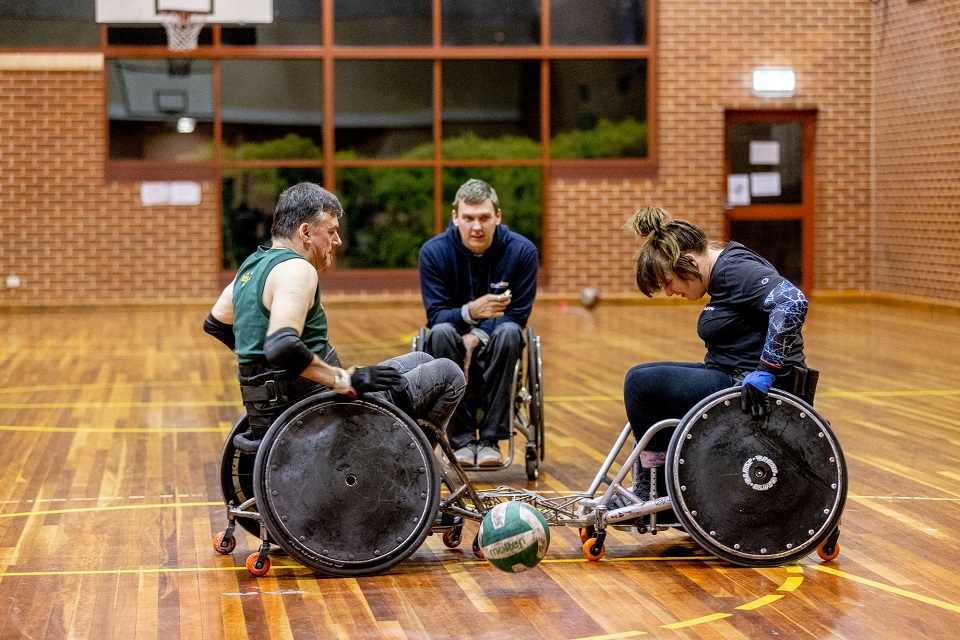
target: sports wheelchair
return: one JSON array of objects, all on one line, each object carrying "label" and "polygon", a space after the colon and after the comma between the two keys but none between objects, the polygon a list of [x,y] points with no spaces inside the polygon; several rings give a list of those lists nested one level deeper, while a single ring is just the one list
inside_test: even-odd
[{"label": "sports wheelchair", "polygon": [[[425,421],[419,425],[396,407],[376,398],[353,399],[327,391],[305,398],[288,408],[270,427],[255,455],[239,451],[233,444],[234,436],[248,429],[246,413],[233,426],[220,453],[220,485],[228,516],[227,528],[213,539],[214,549],[221,554],[230,554],[236,546],[236,525],[262,540],[258,551],[249,556],[245,564],[252,575],[265,575],[269,569],[271,546],[277,545],[298,562],[316,571],[337,576],[363,576],[384,572],[413,553],[430,533],[444,533],[444,543],[451,547],[459,545],[463,517],[441,512],[441,482],[447,483],[456,493],[443,503],[465,506],[464,495],[470,496],[474,506],[481,503],[439,430]],[[438,442],[459,473],[459,492],[447,474],[439,469],[433,448]]]},{"label": "sports wheelchair", "polygon": [[[580,515],[587,514],[592,523],[580,529],[584,556],[596,560],[604,555],[605,530],[608,525],[653,534],[675,525],[684,530],[706,551],[735,564],[758,567],[779,565],[797,560],[816,550],[822,560],[833,560],[839,553],[839,525],[848,487],[844,457],[830,426],[811,406],[819,374],[813,369],[796,368],[791,388],[797,395],[775,388],[768,393],[772,411],[763,420],[752,420],[740,410],[740,387],[724,389],[702,400],[680,420],[665,420],[652,425],[633,448],[613,480],[608,474],[633,431],[627,424],[578,507]],[[637,458],[655,433],[666,428],[674,428],[663,469],[668,496],[657,496],[657,469],[640,470]],[[643,500],[622,484],[629,471],[650,473],[651,499]],[[679,524],[658,524],[657,514],[672,508]],[[629,504],[611,509],[613,495],[623,496]],[[598,498],[597,493],[604,484],[608,485]]]},{"label": "sports wheelchair", "polygon": [[[536,507],[551,525],[580,527],[583,555],[593,561],[603,557],[608,526],[655,534],[667,526],[656,523],[656,513],[673,508],[683,529],[708,552],[731,563],[754,567],[777,566],[795,561],[815,550],[826,561],[839,554],[839,524],[847,489],[846,467],[841,449],[827,422],[801,398],[776,388],[770,391],[771,412],[764,420],[751,420],[739,408],[740,387],[732,387],[705,398],[680,420],[661,420],[644,434],[613,478],[608,475],[633,431],[627,424],[587,492],[547,498],[531,491],[503,486],[482,492],[475,489],[440,430],[426,422],[415,423],[394,406],[374,398],[352,399],[325,391],[293,404],[271,426],[254,456],[233,447],[233,436],[247,429],[245,416],[232,428],[221,453],[220,478],[228,526],[213,539],[214,550],[224,555],[233,551],[237,524],[261,540],[260,548],[245,563],[252,575],[265,575],[270,567],[269,553],[274,543],[300,563],[318,572],[338,576],[364,576],[384,572],[413,554],[430,534],[441,533],[446,547],[460,545],[465,519],[479,521],[497,503],[515,499]],[[622,484],[651,436],[664,428],[674,428],[665,465],[667,495],[641,500]],[[625,496],[632,504],[610,509],[613,494]],[[436,444],[450,463],[447,470],[437,463]],[[474,538],[473,553],[482,558],[478,540]]]},{"label": "sports wheelchair", "polygon": [[[466,466],[469,471],[495,471],[508,467],[512,464],[515,453],[515,438],[519,433],[526,439],[524,451],[526,473],[529,480],[536,480],[539,475],[539,466],[545,455],[544,440],[544,410],[542,368],[540,340],[531,327],[527,327],[524,334],[525,344],[513,371],[514,385],[516,390],[509,428],[508,452],[502,465],[490,466]],[[413,351],[423,351],[427,332],[426,328],[420,328],[418,335],[413,338],[411,346]],[[463,402],[477,403],[478,388],[469,384]]]}]

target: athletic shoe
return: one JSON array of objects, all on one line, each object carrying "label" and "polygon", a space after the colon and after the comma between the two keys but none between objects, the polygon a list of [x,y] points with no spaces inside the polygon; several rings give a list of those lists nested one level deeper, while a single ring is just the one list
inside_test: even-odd
[{"label": "athletic shoe", "polygon": [[502,466],[504,463],[504,459],[498,447],[484,445],[479,448],[477,452],[476,461],[477,466],[484,467]]},{"label": "athletic shoe", "polygon": [[459,463],[463,466],[474,466],[476,463],[476,456],[477,454],[475,445],[467,445],[454,451],[454,456]]}]

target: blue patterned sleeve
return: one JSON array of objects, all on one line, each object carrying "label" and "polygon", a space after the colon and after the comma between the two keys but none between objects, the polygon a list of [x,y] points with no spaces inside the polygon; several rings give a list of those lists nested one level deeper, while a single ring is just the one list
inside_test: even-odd
[{"label": "blue patterned sleeve", "polygon": [[766,340],[761,355],[759,370],[776,374],[782,368],[791,347],[799,335],[804,322],[808,307],[807,299],[795,285],[784,279],[767,295],[763,303],[763,309],[769,313],[769,320]]}]

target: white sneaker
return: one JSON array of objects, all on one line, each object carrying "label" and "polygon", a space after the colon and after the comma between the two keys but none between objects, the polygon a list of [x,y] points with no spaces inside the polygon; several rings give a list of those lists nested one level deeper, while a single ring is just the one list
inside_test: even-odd
[{"label": "white sneaker", "polygon": [[476,462],[477,466],[485,467],[502,466],[504,462],[504,459],[498,447],[494,446],[482,446],[477,450]]},{"label": "white sneaker", "polygon": [[474,466],[476,463],[476,449],[474,445],[467,445],[454,451],[454,456],[459,463],[463,466]]}]

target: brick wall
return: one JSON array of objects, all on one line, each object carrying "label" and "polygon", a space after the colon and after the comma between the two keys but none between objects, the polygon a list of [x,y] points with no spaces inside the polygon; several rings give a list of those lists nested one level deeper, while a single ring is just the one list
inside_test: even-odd
[{"label": "brick wall", "polygon": [[[91,70],[1,70],[0,75],[0,304],[80,303],[97,301],[209,299],[218,285],[219,272],[219,205],[213,183],[201,183],[203,198],[200,206],[141,206],[139,183],[104,183],[103,162],[105,156],[103,73]],[[7,288],[7,276],[20,277],[20,288]]]},{"label": "brick wall", "polygon": [[[575,291],[586,286],[599,286],[602,292],[624,294],[634,292],[633,267],[637,241],[620,229],[628,216],[641,206],[657,204],[701,226],[712,239],[722,239],[724,215],[724,109],[816,109],[816,287],[821,290],[866,289],[869,285],[869,271],[863,264],[869,254],[870,120],[870,2],[862,1],[811,0],[777,1],[740,0],[659,0],[659,122],[660,170],[657,180],[559,181],[550,203],[550,238],[546,252],[553,286]],[[763,99],[752,96],[751,73],[757,66],[792,66],[797,76],[796,96],[789,99]]]},{"label": "brick wall", "polygon": [[[637,207],[656,203],[703,226],[712,238],[723,237],[723,130],[725,109],[817,109],[816,178],[816,286],[819,291],[873,289],[960,301],[960,82],[960,3],[850,0],[659,0],[659,174],[654,178],[553,181],[546,258],[552,293],[574,293],[589,285],[608,295],[637,295],[631,274],[636,242],[620,227]],[[219,288],[219,208],[215,183],[203,182],[201,206],[141,206],[138,183],[104,183],[103,72],[95,70],[0,70],[0,305],[95,301],[212,299]],[[791,99],[758,99],[750,91],[751,69],[774,64],[795,67],[798,93]],[[875,201],[871,201],[871,99],[875,109]],[[3,286],[7,275],[19,275],[24,286],[13,290]]]},{"label": "brick wall", "polygon": [[875,206],[873,267],[874,273],[873,289],[960,302],[960,2],[915,2],[884,2],[873,9],[875,140]]}]

